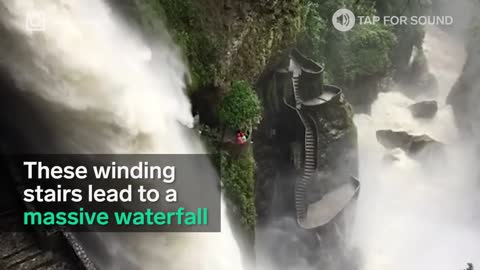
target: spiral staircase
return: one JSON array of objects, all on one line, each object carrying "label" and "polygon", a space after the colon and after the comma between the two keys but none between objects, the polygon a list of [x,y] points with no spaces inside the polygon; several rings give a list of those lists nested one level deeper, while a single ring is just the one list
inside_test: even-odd
[{"label": "spiral staircase", "polygon": [[[300,226],[306,229],[315,229],[330,223],[355,199],[359,192],[360,185],[359,180],[352,176],[348,183],[332,190],[325,191],[324,197],[316,202],[310,203],[307,198],[309,188],[320,170],[318,154],[321,150],[319,144],[319,132],[321,128],[319,124],[322,117],[322,108],[331,102],[338,101],[343,92],[338,87],[326,85],[318,85],[312,89],[305,88],[313,85],[308,83],[311,81],[323,83],[323,67],[300,54],[298,51],[294,50],[290,56],[290,63],[289,70],[291,74],[292,91],[291,96],[285,96],[283,100],[288,107],[296,112],[304,127],[304,151],[302,171],[300,175],[295,182],[295,208],[297,221]],[[303,98],[308,93],[310,97]]]}]

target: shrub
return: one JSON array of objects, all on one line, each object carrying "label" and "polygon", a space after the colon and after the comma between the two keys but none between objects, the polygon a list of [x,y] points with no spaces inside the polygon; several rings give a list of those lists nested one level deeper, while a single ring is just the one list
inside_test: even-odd
[{"label": "shrub", "polygon": [[246,129],[253,126],[261,120],[261,116],[262,110],[259,98],[258,97],[250,85],[244,81],[234,81],[231,88],[226,94],[219,106],[218,110],[219,120],[227,127],[233,129]]}]

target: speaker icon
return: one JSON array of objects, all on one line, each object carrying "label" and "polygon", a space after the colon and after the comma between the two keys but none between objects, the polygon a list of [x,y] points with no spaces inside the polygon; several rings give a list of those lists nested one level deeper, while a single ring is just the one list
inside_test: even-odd
[{"label": "speaker icon", "polygon": [[354,26],[356,22],[356,19],[354,13],[348,9],[338,9],[334,14],[332,18],[332,22],[334,27],[338,30],[344,32],[351,30]]}]

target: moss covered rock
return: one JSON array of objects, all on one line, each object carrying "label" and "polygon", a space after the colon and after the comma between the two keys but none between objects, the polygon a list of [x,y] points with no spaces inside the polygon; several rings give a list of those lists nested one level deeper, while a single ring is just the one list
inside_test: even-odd
[{"label": "moss covered rock", "polygon": [[191,70],[193,88],[197,88],[212,85],[226,87],[234,80],[245,80],[253,85],[269,63],[295,42],[297,33],[302,29],[303,0],[282,1],[276,0],[186,0],[179,1],[165,0],[126,0],[112,2],[140,25],[146,33],[157,35],[164,32],[163,28],[166,26],[172,37],[182,49]]},{"label": "moss covered rock", "polygon": [[221,175],[223,188],[228,199],[231,204],[231,208],[237,220],[239,220],[243,228],[251,234],[254,230],[256,221],[255,198],[254,192],[255,164],[251,151],[248,151],[236,159],[226,152],[222,152]]},{"label": "moss covered rock", "polygon": [[214,84],[221,86],[235,80],[245,80],[254,84],[262,73],[267,65],[287,48],[294,44],[297,35],[302,27],[302,16],[303,0],[286,1],[272,0],[199,0],[204,16],[204,31],[212,37],[217,46],[217,53],[218,57],[215,68]]}]

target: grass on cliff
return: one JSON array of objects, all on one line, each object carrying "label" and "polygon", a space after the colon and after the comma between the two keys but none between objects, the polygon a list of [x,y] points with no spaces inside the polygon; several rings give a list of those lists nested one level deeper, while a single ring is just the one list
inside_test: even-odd
[{"label": "grass on cliff", "polygon": [[[227,199],[229,207],[232,211],[233,216],[240,221],[241,228],[251,236],[255,230],[256,218],[255,195],[254,191],[255,183],[255,173],[256,167],[252,149],[248,144],[240,145],[228,144],[224,147],[222,134],[219,130],[204,126],[202,129],[202,137],[210,152],[216,153],[220,160],[215,164],[219,164],[220,177],[222,182],[222,186]],[[246,130],[255,126],[261,118],[262,108],[260,101],[255,91],[247,81],[234,81],[219,105],[218,110],[218,117],[223,126],[222,131],[226,128],[233,130],[240,129]],[[235,150],[240,150],[239,153]]]},{"label": "grass on cliff", "polygon": [[239,156],[241,157],[234,157],[226,152],[222,152],[221,157],[221,176],[223,187],[225,194],[232,204],[233,206],[233,214],[239,219],[242,226],[245,229],[249,232],[254,232],[256,221],[255,194],[254,192],[255,180],[255,170],[256,166],[251,149],[247,149],[249,150]]},{"label": "grass on cliff", "polygon": [[212,153],[215,160],[213,160],[220,174],[223,192],[226,196],[228,205],[235,219],[240,221],[240,226],[249,234],[254,232],[256,221],[255,194],[254,192],[255,182],[255,174],[256,166],[252,150],[247,148],[240,154],[234,154],[220,148],[220,143],[221,137],[220,133],[217,129],[213,129],[207,126],[202,126],[201,129],[202,138],[209,152]]}]

